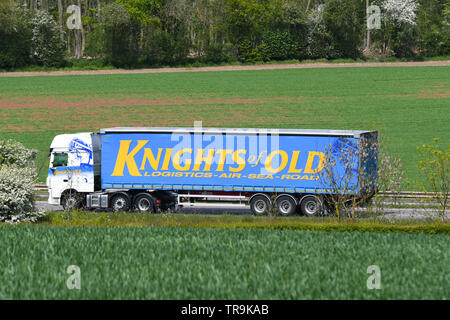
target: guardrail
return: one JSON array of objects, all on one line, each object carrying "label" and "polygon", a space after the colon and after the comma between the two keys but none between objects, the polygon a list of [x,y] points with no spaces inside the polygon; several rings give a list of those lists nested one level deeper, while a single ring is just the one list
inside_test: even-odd
[{"label": "guardrail", "polygon": [[[435,194],[430,192],[423,192],[409,191],[393,192],[390,191],[386,192],[379,192],[378,195],[393,198],[393,197],[407,199],[407,198],[412,199],[420,199],[431,198],[435,197]],[[36,185],[35,186],[35,190],[38,191],[47,191],[47,186],[43,184],[38,184]],[[446,198],[450,198],[450,194],[449,196]]]}]

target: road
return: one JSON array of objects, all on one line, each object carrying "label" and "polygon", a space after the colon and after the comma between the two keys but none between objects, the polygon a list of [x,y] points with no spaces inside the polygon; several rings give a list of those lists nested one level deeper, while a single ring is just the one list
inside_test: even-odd
[{"label": "road", "polygon": [[[426,208],[386,208],[383,216],[379,215],[380,219],[382,217],[389,219],[421,219],[434,218],[438,216],[438,212],[436,209]],[[232,207],[224,205],[220,207],[200,208],[180,208],[178,212],[180,213],[193,214],[234,214],[238,215],[247,214],[251,214],[249,207],[240,208]],[[48,211],[59,211],[63,210],[61,206],[50,205],[45,201],[36,201],[36,208]],[[366,210],[363,208],[356,210],[364,216]],[[446,218],[450,220],[450,210],[446,210]]]}]

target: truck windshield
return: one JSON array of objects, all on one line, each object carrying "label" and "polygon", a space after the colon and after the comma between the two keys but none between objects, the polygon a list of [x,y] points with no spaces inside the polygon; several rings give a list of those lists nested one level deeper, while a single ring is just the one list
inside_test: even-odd
[{"label": "truck windshield", "polygon": [[51,166],[56,167],[62,167],[67,166],[68,158],[68,154],[66,153],[54,153],[53,165]]}]

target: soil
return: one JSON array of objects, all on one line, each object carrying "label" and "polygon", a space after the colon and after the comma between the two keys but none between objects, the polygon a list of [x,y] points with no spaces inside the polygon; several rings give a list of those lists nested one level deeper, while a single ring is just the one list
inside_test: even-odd
[{"label": "soil", "polygon": [[287,64],[248,65],[246,66],[241,65],[237,66],[219,66],[207,67],[185,68],[161,68],[141,69],[127,70],[123,69],[103,70],[69,71],[53,71],[47,72],[43,71],[31,72],[0,72],[0,76],[9,77],[37,76],[48,75],[54,76],[57,75],[80,75],[103,74],[126,74],[149,73],[182,72],[196,72],[219,71],[253,70],[295,69],[314,68],[323,68],[358,67],[393,67],[416,66],[450,66],[450,60],[444,61],[434,61],[412,62],[379,62],[357,63],[321,63]]}]

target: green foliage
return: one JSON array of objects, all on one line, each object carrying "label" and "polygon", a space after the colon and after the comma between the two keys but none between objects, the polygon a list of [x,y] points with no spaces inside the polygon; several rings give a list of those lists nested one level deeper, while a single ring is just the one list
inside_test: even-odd
[{"label": "green foliage", "polygon": [[126,9],[117,3],[112,3],[102,8],[102,24],[104,29],[103,44],[103,51],[106,63],[110,63],[115,66],[120,67],[130,67],[137,63],[137,50],[135,40],[137,30],[137,26],[131,19]]},{"label": "green foliage", "polygon": [[275,30],[276,31],[267,30],[263,35],[263,45],[261,49],[261,54],[264,61],[273,60],[285,60],[292,59],[296,57],[299,50],[298,44],[294,42],[289,32],[285,31],[281,31]]},{"label": "green foliage", "polygon": [[[356,59],[362,57],[366,28],[365,2],[358,0],[336,0],[311,2],[309,11],[305,11],[307,1],[277,0],[200,0],[196,1],[180,0],[101,0],[85,2],[82,6],[82,21],[84,28],[84,57],[104,58],[106,65],[112,64],[117,67],[130,67],[232,62],[257,63],[263,61],[280,61],[288,59]],[[372,0],[371,4],[382,7],[382,26],[380,30],[372,30],[370,52],[364,56],[385,59],[393,56],[400,58],[429,57],[450,54],[450,5],[444,0],[417,0],[418,6],[414,14],[409,11],[409,17],[398,19],[399,10],[396,1],[390,0],[389,10],[382,6],[388,2],[384,0]],[[74,33],[66,28],[65,22],[69,15],[63,10],[62,24],[63,36],[68,42],[66,47],[57,41],[57,31],[51,23],[46,27],[53,35],[40,42],[35,39],[33,50],[30,17],[35,11],[19,9],[23,2],[19,0],[3,0],[0,9],[0,69],[15,69],[37,63],[48,68],[63,66],[64,53],[73,53]],[[57,3],[49,5],[49,12],[55,21],[59,18]],[[34,61],[29,57],[37,52],[42,56]],[[42,2],[37,2],[38,9],[42,9]],[[412,25],[404,21],[413,21]]]},{"label": "green foliage", "polygon": [[418,42],[420,50],[422,50],[423,55],[428,56],[446,55],[450,53],[450,3],[445,0],[419,0],[419,9],[417,13]]},{"label": "green foliage", "polygon": [[328,30],[323,19],[322,13],[316,11],[312,11],[308,16],[307,21],[307,37],[306,52],[306,56],[311,59],[317,59],[322,58],[331,59],[339,57],[339,52],[335,48],[334,40],[332,36]]},{"label": "green foliage", "polygon": [[449,171],[450,167],[450,145],[447,145],[447,149],[442,149],[439,144],[439,139],[435,138],[432,145],[425,144],[419,147],[418,150],[421,154],[421,158],[418,164],[418,167],[424,176],[434,194],[434,198],[440,203],[440,214],[443,220],[445,217],[446,209],[448,206],[448,198],[450,195],[450,175]]},{"label": "green foliage", "polygon": [[[222,299],[226,300],[241,299],[449,299],[448,281],[444,274],[449,265],[448,244],[448,235],[362,233],[264,230],[256,229],[229,229],[158,227],[55,227],[30,226],[2,226],[0,231],[0,299]],[[68,265],[78,265],[81,271],[81,290],[68,290],[66,284],[68,276],[66,272]],[[366,283],[368,278],[367,267],[375,264],[381,268],[381,290],[367,290]]]},{"label": "green foliage", "polygon": [[158,24],[159,20],[156,16],[159,12],[163,5],[165,1],[163,0],[116,0],[116,3],[120,5],[127,10],[130,17],[144,26],[149,26],[154,24]]},{"label": "green foliage", "polygon": [[347,58],[358,58],[360,55],[359,47],[361,46],[363,36],[365,29],[365,9],[360,0],[331,0],[326,2],[324,9],[324,21],[334,40],[336,48],[340,54],[338,57]]},{"label": "green foliage", "polygon": [[416,31],[416,27],[409,25],[401,25],[393,30],[395,30],[392,41],[392,49],[394,57],[403,58],[409,58],[415,56],[416,44],[416,38],[417,40]]},{"label": "green foliage", "polygon": [[238,47],[238,51],[239,57],[241,61],[251,63],[256,62],[264,60],[263,59],[260,49],[265,47],[263,46],[259,48],[255,48],[251,40],[247,39],[243,39],[239,42]]},{"label": "green foliage", "polygon": [[0,69],[9,69],[22,67],[30,64],[31,60],[30,56],[31,52],[31,41],[32,35],[31,31],[29,14],[22,9],[21,10],[5,1],[0,8]]}]

